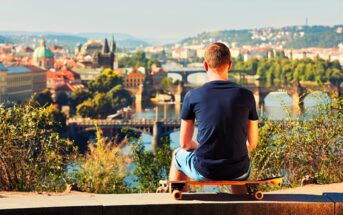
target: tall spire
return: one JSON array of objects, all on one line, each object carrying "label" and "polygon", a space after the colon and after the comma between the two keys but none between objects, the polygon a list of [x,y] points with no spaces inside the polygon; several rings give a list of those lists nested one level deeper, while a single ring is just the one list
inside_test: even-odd
[{"label": "tall spire", "polygon": [[111,49],[110,51],[114,53],[115,53],[116,49],[116,44],[114,40],[114,36],[112,34],[111,45],[110,43]]},{"label": "tall spire", "polygon": [[107,38],[105,38],[104,45],[102,51],[102,53],[109,53],[110,49],[109,51],[109,47],[108,43]]}]

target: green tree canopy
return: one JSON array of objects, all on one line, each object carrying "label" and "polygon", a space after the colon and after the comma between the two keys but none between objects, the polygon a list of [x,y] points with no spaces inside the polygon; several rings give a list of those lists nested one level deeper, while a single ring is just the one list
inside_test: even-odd
[{"label": "green tree canopy", "polygon": [[68,96],[65,92],[62,92],[58,94],[56,98],[56,104],[57,104],[61,107],[67,105],[68,105],[69,101],[69,97]]},{"label": "green tree canopy", "polygon": [[144,67],[148,73],[149,70],[150,71],[152,65],[154,64],[159,65],[159,59],[154,57],[150,58],[147,58],[146,53],[142,51],[138,51],[131,55],[133,56],[128,56],[124,57],[119,60],[119,67],[125,68],[126,67],[134,67],[138,68],[139,67]]},{"label": "green tree canopy", "polygon": [[110,69],[105,69],[102,73],[93,80],[89,82],[88,86],[90,90],[92,93],[99,92],[105,93],[107,92],[114,87],[119,84],[123,84],[123,78],[120,73],[117,72]]},{"label": "green tree canopy", "polygon": [[115,112],[120,109],[128,106],[131,105],[133,99],[132,98],[131,94],[126,90],[124,88],[122,85],[118,85],[114,87],[106,94],[111,104],[112,113]]},{"label": "green tree canopy", "polygon": [[96,110],[93,103],[92,99],[88,99],[80,104],[76,107],[77,115],[81,116],[82,117],[96,117],[97,115]]},{"label": "green tree canopy", "polygon": [[38,105],[43,106],[48,106],[52,104],[53,102],[51,93],[49,89],[44,89],[44,90],[37,94],[33,97],[33,102],[36,102]]},{"label": "green tree canopy", "polygon": [[70,104],[73,109],[75,109],[77,105],[81,104],[83,102],[92,97],[92,93],[89,91],[85,89],[76,89],[75,92],[74,90],[70,96]]}]

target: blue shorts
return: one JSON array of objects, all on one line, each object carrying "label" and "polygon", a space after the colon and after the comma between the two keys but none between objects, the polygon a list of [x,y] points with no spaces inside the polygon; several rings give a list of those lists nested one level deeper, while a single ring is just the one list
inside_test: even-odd
[{"label": "blue shorts", "polygon": [[[184,173],[186,175],[190,178],[197,181],[204,181],[209,180],[200,174],[194,167],[195,154],[194,151],[185,151],[187,150],[181,148],[177,148],[174,152],[174,157],[173,162],[177,169]],[[241,176],[234,179],[232,180],[246,180],[249,178],[251,169],[251,165],[249,165],[249,167],[248,171]]]}]

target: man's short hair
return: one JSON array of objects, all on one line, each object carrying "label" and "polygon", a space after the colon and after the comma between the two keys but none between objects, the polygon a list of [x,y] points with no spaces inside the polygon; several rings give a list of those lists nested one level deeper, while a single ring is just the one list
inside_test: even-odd
[{"label": "man's short hair", "polygon": [[218,42],[210,44],[206,49],[205,54],[205,59],[208,64],[209,68],[219,68],[231,62],[231,54],[229,49],[225,44]]}]

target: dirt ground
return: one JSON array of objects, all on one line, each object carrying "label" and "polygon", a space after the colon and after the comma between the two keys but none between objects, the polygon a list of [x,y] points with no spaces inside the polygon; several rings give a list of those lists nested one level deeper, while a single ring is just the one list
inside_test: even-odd
[{"label": "dirt ground", "polygon": [[[302,187],[293,188],[289,189],[285,189],[276,191],[268,192],[270,193],[285,194],[309,194],[322,195],[322,193],[327,192],[338,192],[343,193],[343,181],[342,183],[338,183],[322,185],[312,184],[306,185]],[[36,192],[0,192],[0,198],[21,197],[39,195],[50,196],[54,196],[75,195],[89,195],[89,193],[80,192],[74,191],[69,192],[58,193],[50,192],[44,192],[40,193]]]}]

